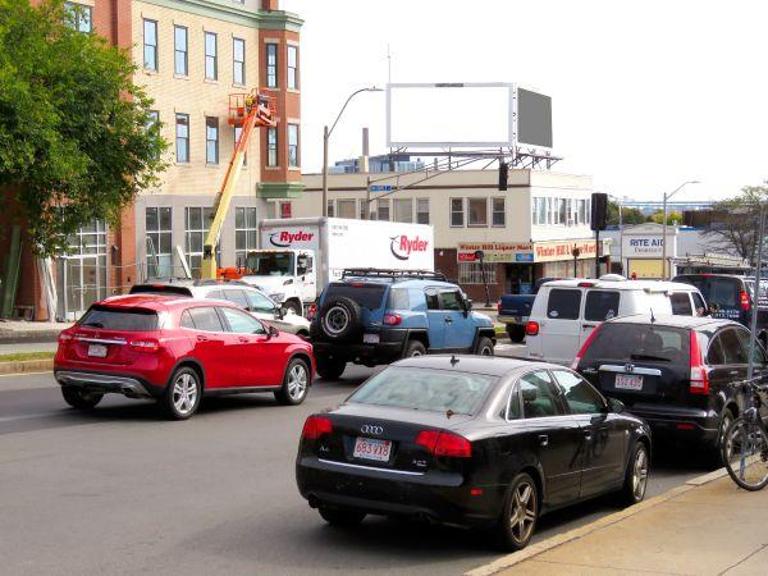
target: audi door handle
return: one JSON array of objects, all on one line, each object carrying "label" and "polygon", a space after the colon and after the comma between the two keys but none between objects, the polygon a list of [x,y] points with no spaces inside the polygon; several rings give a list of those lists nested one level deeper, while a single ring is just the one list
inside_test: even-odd
[{"label": "audi door handle", "polygon": [[548,435],[544,434],[540,434],[538,437],[541,446],[543,447],[547,447],[549,439],[548,440]]}]

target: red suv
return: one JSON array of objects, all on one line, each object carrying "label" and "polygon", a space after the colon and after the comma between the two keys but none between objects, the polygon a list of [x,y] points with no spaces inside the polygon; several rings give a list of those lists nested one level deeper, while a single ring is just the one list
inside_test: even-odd
[{"label": "red suv", "polygon": [[196,412],[203,395],[263,392],[273,392],[280,404],[299,405],[307,395],[315,369],[312,345],[297,336],[279,331],[228,302],[201,301],[169,295],[142,294],[109,298],[93,305],[75,325],[61,333],[54,363],[54,373],[66,402],[77,409],[91,409],[97,405],[105,393],[119,393],[131,398],[155,398],[172,419],[186,419]]}]

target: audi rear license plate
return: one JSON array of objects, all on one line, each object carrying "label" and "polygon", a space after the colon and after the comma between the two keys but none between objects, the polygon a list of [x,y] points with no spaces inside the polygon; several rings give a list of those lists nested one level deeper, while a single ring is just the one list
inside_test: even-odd
[{"label": "audi rear license plate", "polygon": [[391,454],[392,442],[388,440],[383,440],[361,437],[357,437],[355,442],[353,454],[354,458],[364,459],[382,462],[388,461]]},{"label": "audi rear license plate", "polygon": [[103,358],[107,356],[107,346],[98,344],[90,344],[88,347],[88,356],[95,357]]},{"label": "audi rear license plate", "polygon": [[643,384],[643,377],[638,375],[617,374],[615,379],[614,386],[615,388],[629,390],[638,391],[642,390]]},{"label": "audi rear license plate", "polygon": [[380,341],[380,336],[379,334],[369,333],[364,333],[363,336],[363,342],[367,344],[378,344]]}]

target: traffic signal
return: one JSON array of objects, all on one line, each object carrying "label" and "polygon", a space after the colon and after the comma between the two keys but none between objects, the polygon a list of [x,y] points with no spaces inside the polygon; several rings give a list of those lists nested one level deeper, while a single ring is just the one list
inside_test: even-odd
[{"label": "traffic signal", "polygon": [[508,188],[508,171],[509,169],[508,164],[500,160],[499,167],[498,190],[502,191],[506,191]]},{"label": "traffic signal", "polygon": [[608,197],[607,193],[593,193],[591,197],[591,228],[593,231],[606,229],[607,225],[607,219]]}]

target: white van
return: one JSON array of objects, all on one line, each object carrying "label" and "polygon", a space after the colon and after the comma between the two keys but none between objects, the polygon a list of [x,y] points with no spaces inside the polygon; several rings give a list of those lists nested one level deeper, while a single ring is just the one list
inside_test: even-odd
[{"label": "white van", "polygon": [[671,282],[615,279],[603,279],[593,280],[576,279],[552,281],[542,285],[535,299],[526,328],[526,341],[529,358],[569,365],[594,328],[604,321],[615,317],[639,314],[701,316],[709,313],[706,302],[697,288],[689,284]]}]

